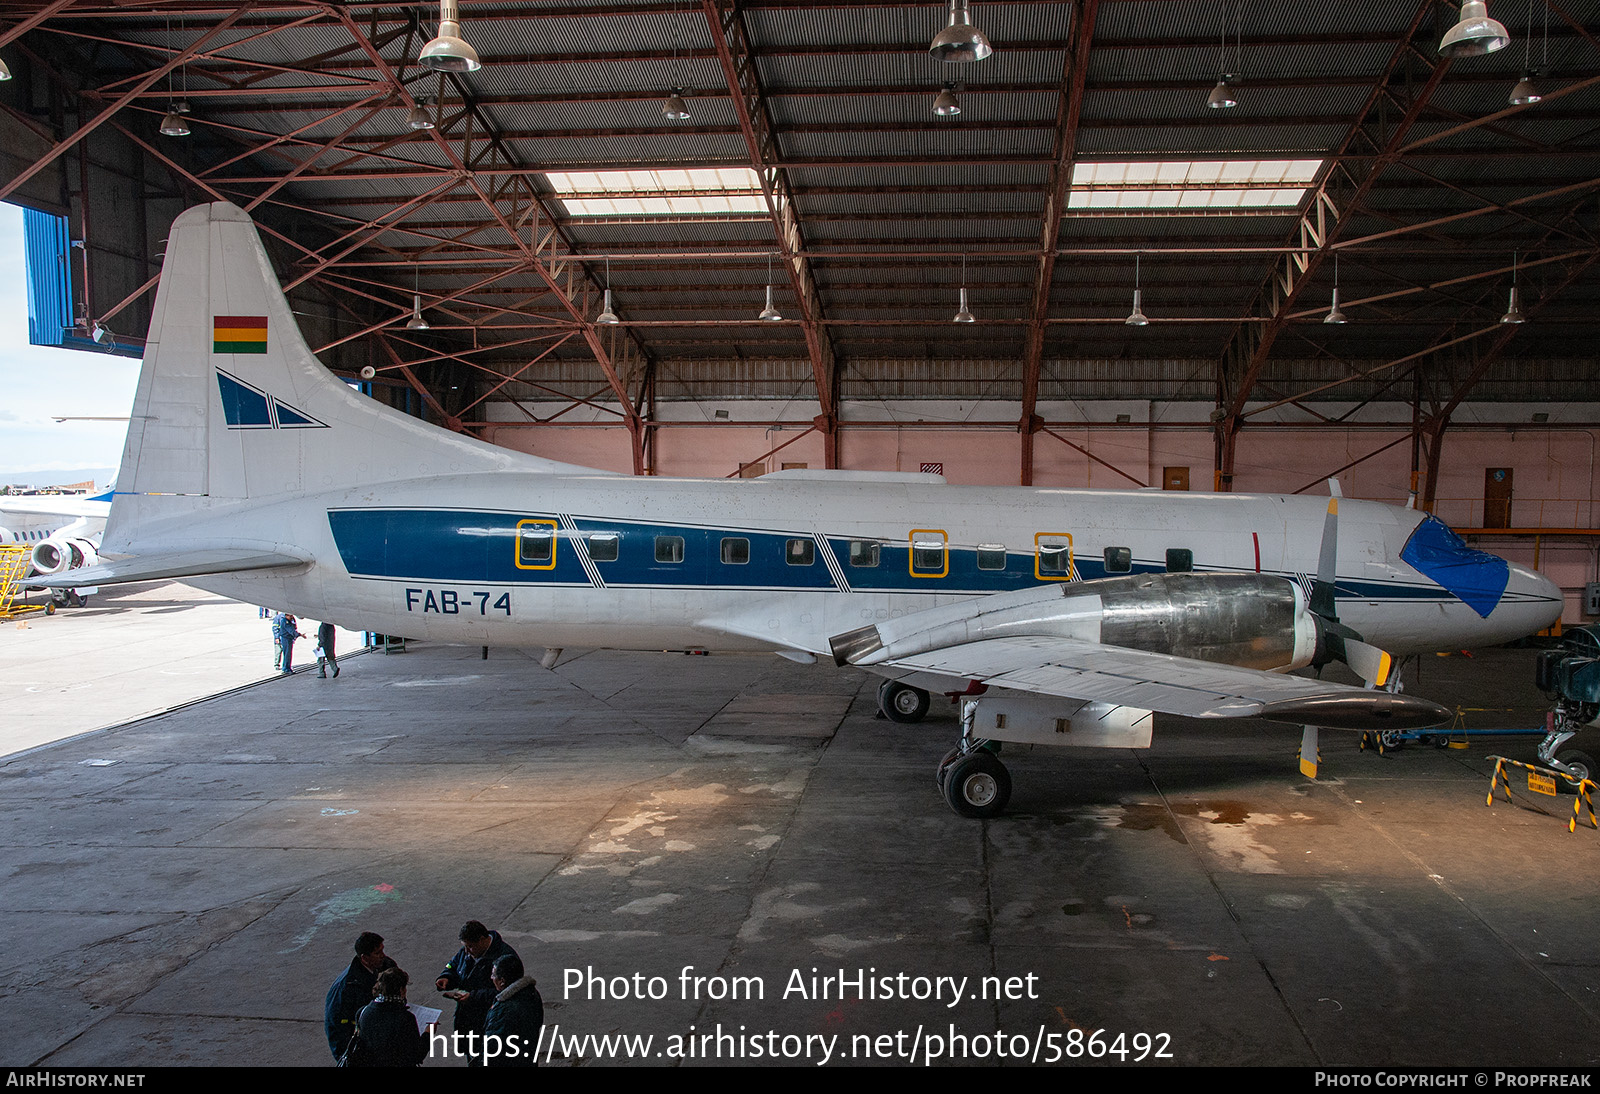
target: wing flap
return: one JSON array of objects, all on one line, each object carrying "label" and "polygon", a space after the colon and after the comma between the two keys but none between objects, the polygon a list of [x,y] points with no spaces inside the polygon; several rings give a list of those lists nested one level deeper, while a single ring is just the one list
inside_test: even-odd
[{"label": "wing flap", "polygon": [[31,579],[28,584],[51,588],[77,588],[156,580],[170,580],[214,574],[303,566],[309,559],[291,554],[250,549],[233,549],[219,548],[138,556],[67,571],[52,577]]},{"label": "wing flap", "polygon": [[1261,717],[1279,721],[1355,729],[1397,729],[1435,725],[1452,717],[1450,710],[1428,700],[1318,680],[1105,645],[1070,638],[1018,636],[958,645],[893,659],[892,666],[978,680],[988,685],[1029,692],[1128,705],[1194,718]]}]

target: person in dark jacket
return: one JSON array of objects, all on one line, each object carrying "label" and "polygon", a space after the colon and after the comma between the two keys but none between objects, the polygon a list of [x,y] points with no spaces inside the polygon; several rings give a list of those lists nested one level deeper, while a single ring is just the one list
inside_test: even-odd
[{"label": "person in dark jacket", "polygon": [[445,967],[436,980],[436,988],[443,994],[457,1002],[453,1029],[460,1034],[479,1034],[479,1050],[469,1058],[469,1066],[482,1065],[481,1036],[484,1032],[488,1013],[497,993],[491,978],[494,963],[503,956],[516,954],[514,949],[504,942],[499,934],[488,929],[478,920],[465,923],[457,935],[463,946]]},{"label": "person in dark jacket", "polygon": [[340,674],[336,658],[336,628],[331,622],[322,622],[318,629],[316,651],[319,674],[319,678],[326,678],[328,669],[332,668],[332,674],[335,678]]},{"label": "person in dark jacket", "polygon": [[353,1031],[356,1015],[372,998],[379,973],[395,966],[395,962],[384,954],[384,938],[373,932],[363,932],[355,942],[355,956],[346,970],[334,983],[327,994],[325,1004],[325,1030],[331,1052],[336,1060],[342,1056]]},{"label": "person in dark jacket", "polygon": [[543,1021],[543,1002],[533,977],[525,975],[522,960],[515,954],[507,954],[494,963],[491,978],[497,994],[488,1014],[485,1031],[487,1066],[520,1067],[537,1066],[537,1053]]},{"label": "person in dark jacket", "polygon": [[421,1065],[429,1054],[429,1041],[419,1028],[407,1005],[406,990],[410,976],[395,966],[379,974],[376,985],[376,997],[357,1015],[355,1036],[357,1040],[351,1065],[362,1067],[413,1067]]}]

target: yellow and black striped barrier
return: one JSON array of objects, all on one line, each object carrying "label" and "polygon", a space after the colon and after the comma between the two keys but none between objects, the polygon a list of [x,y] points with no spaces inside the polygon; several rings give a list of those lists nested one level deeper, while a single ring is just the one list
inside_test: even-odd
[{"label": "yellow and black striped barrier", "polygon": [[1589,827],[1600,829],[1592,802],[1592,794],[1596,784],[1588,779],[1575,779],[1561,772],[1500,756],[1489,756],[1496,761],[1486,805],[1493,806],[1496,788],[1503,788],[1508,803],[1513,803],[1508,767],[1523,768],[1527,773],[1528,791],[1553,797],[1557,795],[1556,778],[1562,779],[1574,786],[1576,794],[1572,816],[1568,822],[1569,833],[1575,832],[1579,820],[1586,810]]}]

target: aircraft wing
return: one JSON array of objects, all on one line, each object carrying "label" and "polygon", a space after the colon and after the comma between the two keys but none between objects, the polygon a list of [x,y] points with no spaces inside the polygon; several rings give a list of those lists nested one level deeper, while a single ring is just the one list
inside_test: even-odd
[{"label": "aircraft wing", "polygon": [[104,519],[109,515],[110,502],[100,497],[90,498],[79,495],[25,495],[0,498],[0,520],[11,514],[27,517],[69,519],[96,518]]},{"label": "aircraft wing", "polygon": [[178,579],[203,575],[300,566],[310,560],[296,555],[251,549],[232,549],[218,548],[131,557],[67,571],[55,576],[30,579],[29,584],[42,587],[69,588],[122,584],[141,581]]},{"label": "aircraft wing", "polygon": [[1019,636],[981,640],[888,659],[882,665],[980,681],[990,686],[1090,701],[1102,701],[1195,718],[1259,717],[1277,721],[1341,728],[1391,730],[1435,725],[1454,716],[1448,709],[1425,699],[1318,680],[1054,636]]}]

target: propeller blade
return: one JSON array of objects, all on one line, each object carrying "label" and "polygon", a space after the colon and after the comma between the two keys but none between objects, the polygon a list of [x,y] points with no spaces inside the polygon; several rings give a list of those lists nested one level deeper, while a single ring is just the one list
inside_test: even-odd
[{"label": "propeller blade", "polygon": [[1309,606],[1312,611],[1325,619],[1337,622],[1335,593],[1337,550],[1338,499],[1330,497],[1320,548],[1318,569],[1311,596]]},{"label": "propeller blade", "polygon": [[1303,728],[1302,742],[1299,761],[1300,771],[1305,777],[1313,779],[1317,777],[1320,756],[1318,744],[1318,727],[1306,724]]},{"label": "propeller blade", "polygon": [[1353,638],[1345,637],[1343,641],[1343,658],[1353,671],[1374,688],[1384,688],[1389,682],[1395,664],[1391,655],[1379,648]]}]

